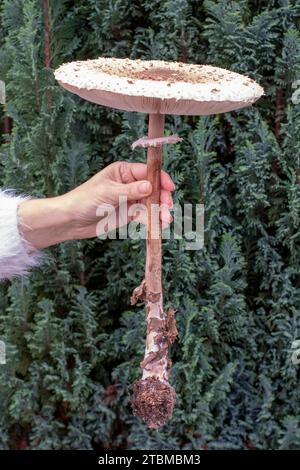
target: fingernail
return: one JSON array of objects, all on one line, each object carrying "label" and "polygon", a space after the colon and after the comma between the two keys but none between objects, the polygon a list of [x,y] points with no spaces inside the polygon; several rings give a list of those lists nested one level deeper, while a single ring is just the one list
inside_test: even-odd
[{"label": "fingernail", "polygon": [[151,188],[151,186],[149,182],[146,181],[139,184],[139,190],[141,194],[148,194]]}]

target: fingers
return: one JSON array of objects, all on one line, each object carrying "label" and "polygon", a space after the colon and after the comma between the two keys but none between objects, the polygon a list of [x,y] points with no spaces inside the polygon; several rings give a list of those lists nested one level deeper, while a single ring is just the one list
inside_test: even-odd
[{"label": "fingers", "polygon": [[109,191],[111,192],[111,196],[115,198],[115,202],[118,203],[120,196],[126,196],[129,201],[134,201],[139,200],[150,195],[152,191],[152,187],[150,183],[146,180],[142,181],[138,181],[125,184],[119,184],[111,185]]},{"label": "fingers", "polygon": [[173,201],[172,197],[171,192],[164,189],[161,190],[160,199],[160,204],[163,204],[171,208],[173,207]]},{"label": "fingers", "polygon": [[[146,180],[144,180],[126,184],[115,183],[113,182],[101,187],[103,194],[102,199],[109,204],[118,205],[120,202],[120,197],[126,197],[130,201],[138,201],[146,206],[147,202],[147,197],[152,193],[152,187],[150,183]],[[164,189],[162,189],[160,193],[160,204],[165,206],[169,208],[173,208],[173,201],[172,197],[171,192]]]},{"label": "fingers", "polygon": [[[160,219],[162,222],[162,228],[164,229],[172,222],[173,218],[170,212],[170,210],[173,206],[173,201],[172,196],[170,191],[165,190],[161,190],[160,201]],[[139,202],[142,207],[146,208],[147,204],[147,200],[146,198],[142,198]],[[142,223],[147,224],[147,214],[145,214],[139,221]]]},{"label": "fingers", "polygon": [[[141,180],[147,180],[147,165],[143,163],[132,163],[124,161],[120,161],[112,164],[107,167],[104,171],[107,171],[107,174],[115,181],[121,183],[126,184]],[[175,185],[170,176],[166,172],[162,170],[161,173],[161,188],[170,191],[175,191]]]},{"label": "fingers", "polygon": [[170,191],[174,191],[175,189],[175,185],[173,181],[170,176],[166,172],[162,170],[161,173],[161,188]]},{"label": "fingers", "polygon": [[[141,203],[133,204],[128,207],[128,212],[129,220],[134,220],[146,225],[148,224],[148,216],[147,207]],[[159,217],[162,224],[163,229],[167,228],[173,220],[173,218],[168,207],[164,204],[161,204],[159,211]]]},{"label": "fingers", "polygon": [[[161,190],[160,201],[160,219],[162,223],[162,227],[163,229],[167,228],[169,224],[173,221],[173,218],[170,212],[170,210],[173,206],[173,201],[172,196],[170,191],[165,190]],[[145,214],[142,219],[138,220],[143,224],[147,224],[147,214]],[[141,205],[146,208],[147,201],[145,197],[140,200]]]},{"label": "fingers", "polygon": [[168,228],[169,223],[170,225],[173,220],[173,218],[170,212],[169,208],[164,205],[162,205],[160,211],[160,219],[162,223],[162,229]]},{"label": "fingers", "polygon": [[172,197],[170,192],[162,189],[161,193],[160,204],[161,209],[160,210],[160,219],[162,223],[162,229],[166,229],[173,220],[173,218],[170,212],[170,210],[173,206],[173,202]]}]

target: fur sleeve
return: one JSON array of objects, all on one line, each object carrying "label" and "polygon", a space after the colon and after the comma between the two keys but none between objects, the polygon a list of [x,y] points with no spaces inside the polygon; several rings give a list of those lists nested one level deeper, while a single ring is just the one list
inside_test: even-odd
[{"label": "fur sleeve", "polygon": [[7,279],[17,276],[27,274],[30,268],[38,265],[42,256],[40,251],[36,250],[25,240],[23,238],[19,230],[18,207],[21,202],[29,199],[29,197],[17,196],[10,190],[4,191],[0,189],[0,280]]}]

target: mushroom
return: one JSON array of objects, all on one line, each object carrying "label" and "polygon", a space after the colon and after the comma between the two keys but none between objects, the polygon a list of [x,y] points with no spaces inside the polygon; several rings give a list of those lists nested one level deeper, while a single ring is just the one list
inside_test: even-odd
[{"label": "mushroom", "polygon": [[[170,364],[168,357],[168,349],[177,336],[175,313],[172,307],[164,314],[163,305],[161,264],[162,260],[160,222],[152,216],[160,201],[160,173],[162,165],[162,145],[178,142],[183,139],[176,135],[164,137],[165,114],[184,115],[207,115],[235,110],[253,104],[263,93],[263,89],[253,80],[245,76],[223,69],[208,65],[199,65],[155,60],[150,61],[110,58],[99,58],[94,60],[80,61],[64,64],[55,71],[55,77],[64,88],[89,101],[102,105],[123,110],[140,112],[149,114],[148,136],[140,139],[133,143],[132,148],[139,146],[147,148],[147,179],[151,182],[153,190],[147,201],[148,216],[145,279],[134,291],[130,302],[134,304],[140,299],[145,300],[147,331],[145,357],[141,363],[142,379],[134,382],[131,403],[134,413],[147,423],[150,428],[158,428],[165,424],[172,415],[176,397],[174,388],[169,384]],[[154,231],[155,219],[159,229],[154,237]]]}]

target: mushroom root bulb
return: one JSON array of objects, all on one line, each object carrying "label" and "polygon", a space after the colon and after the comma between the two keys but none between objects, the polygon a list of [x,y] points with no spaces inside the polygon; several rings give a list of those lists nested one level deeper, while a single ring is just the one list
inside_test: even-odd
[{"label": "mushroom root bulb", "polygon": [[157,429],[163,426],[172,416],[173,410],[176,400],[176,394],[174,388],[169,383],[165,383],[155,377],[148,377],[145,379],[137,380],[132,384],[133,394],[131,400],[131,404],[134,414],[147,423],[150,428]]}]

